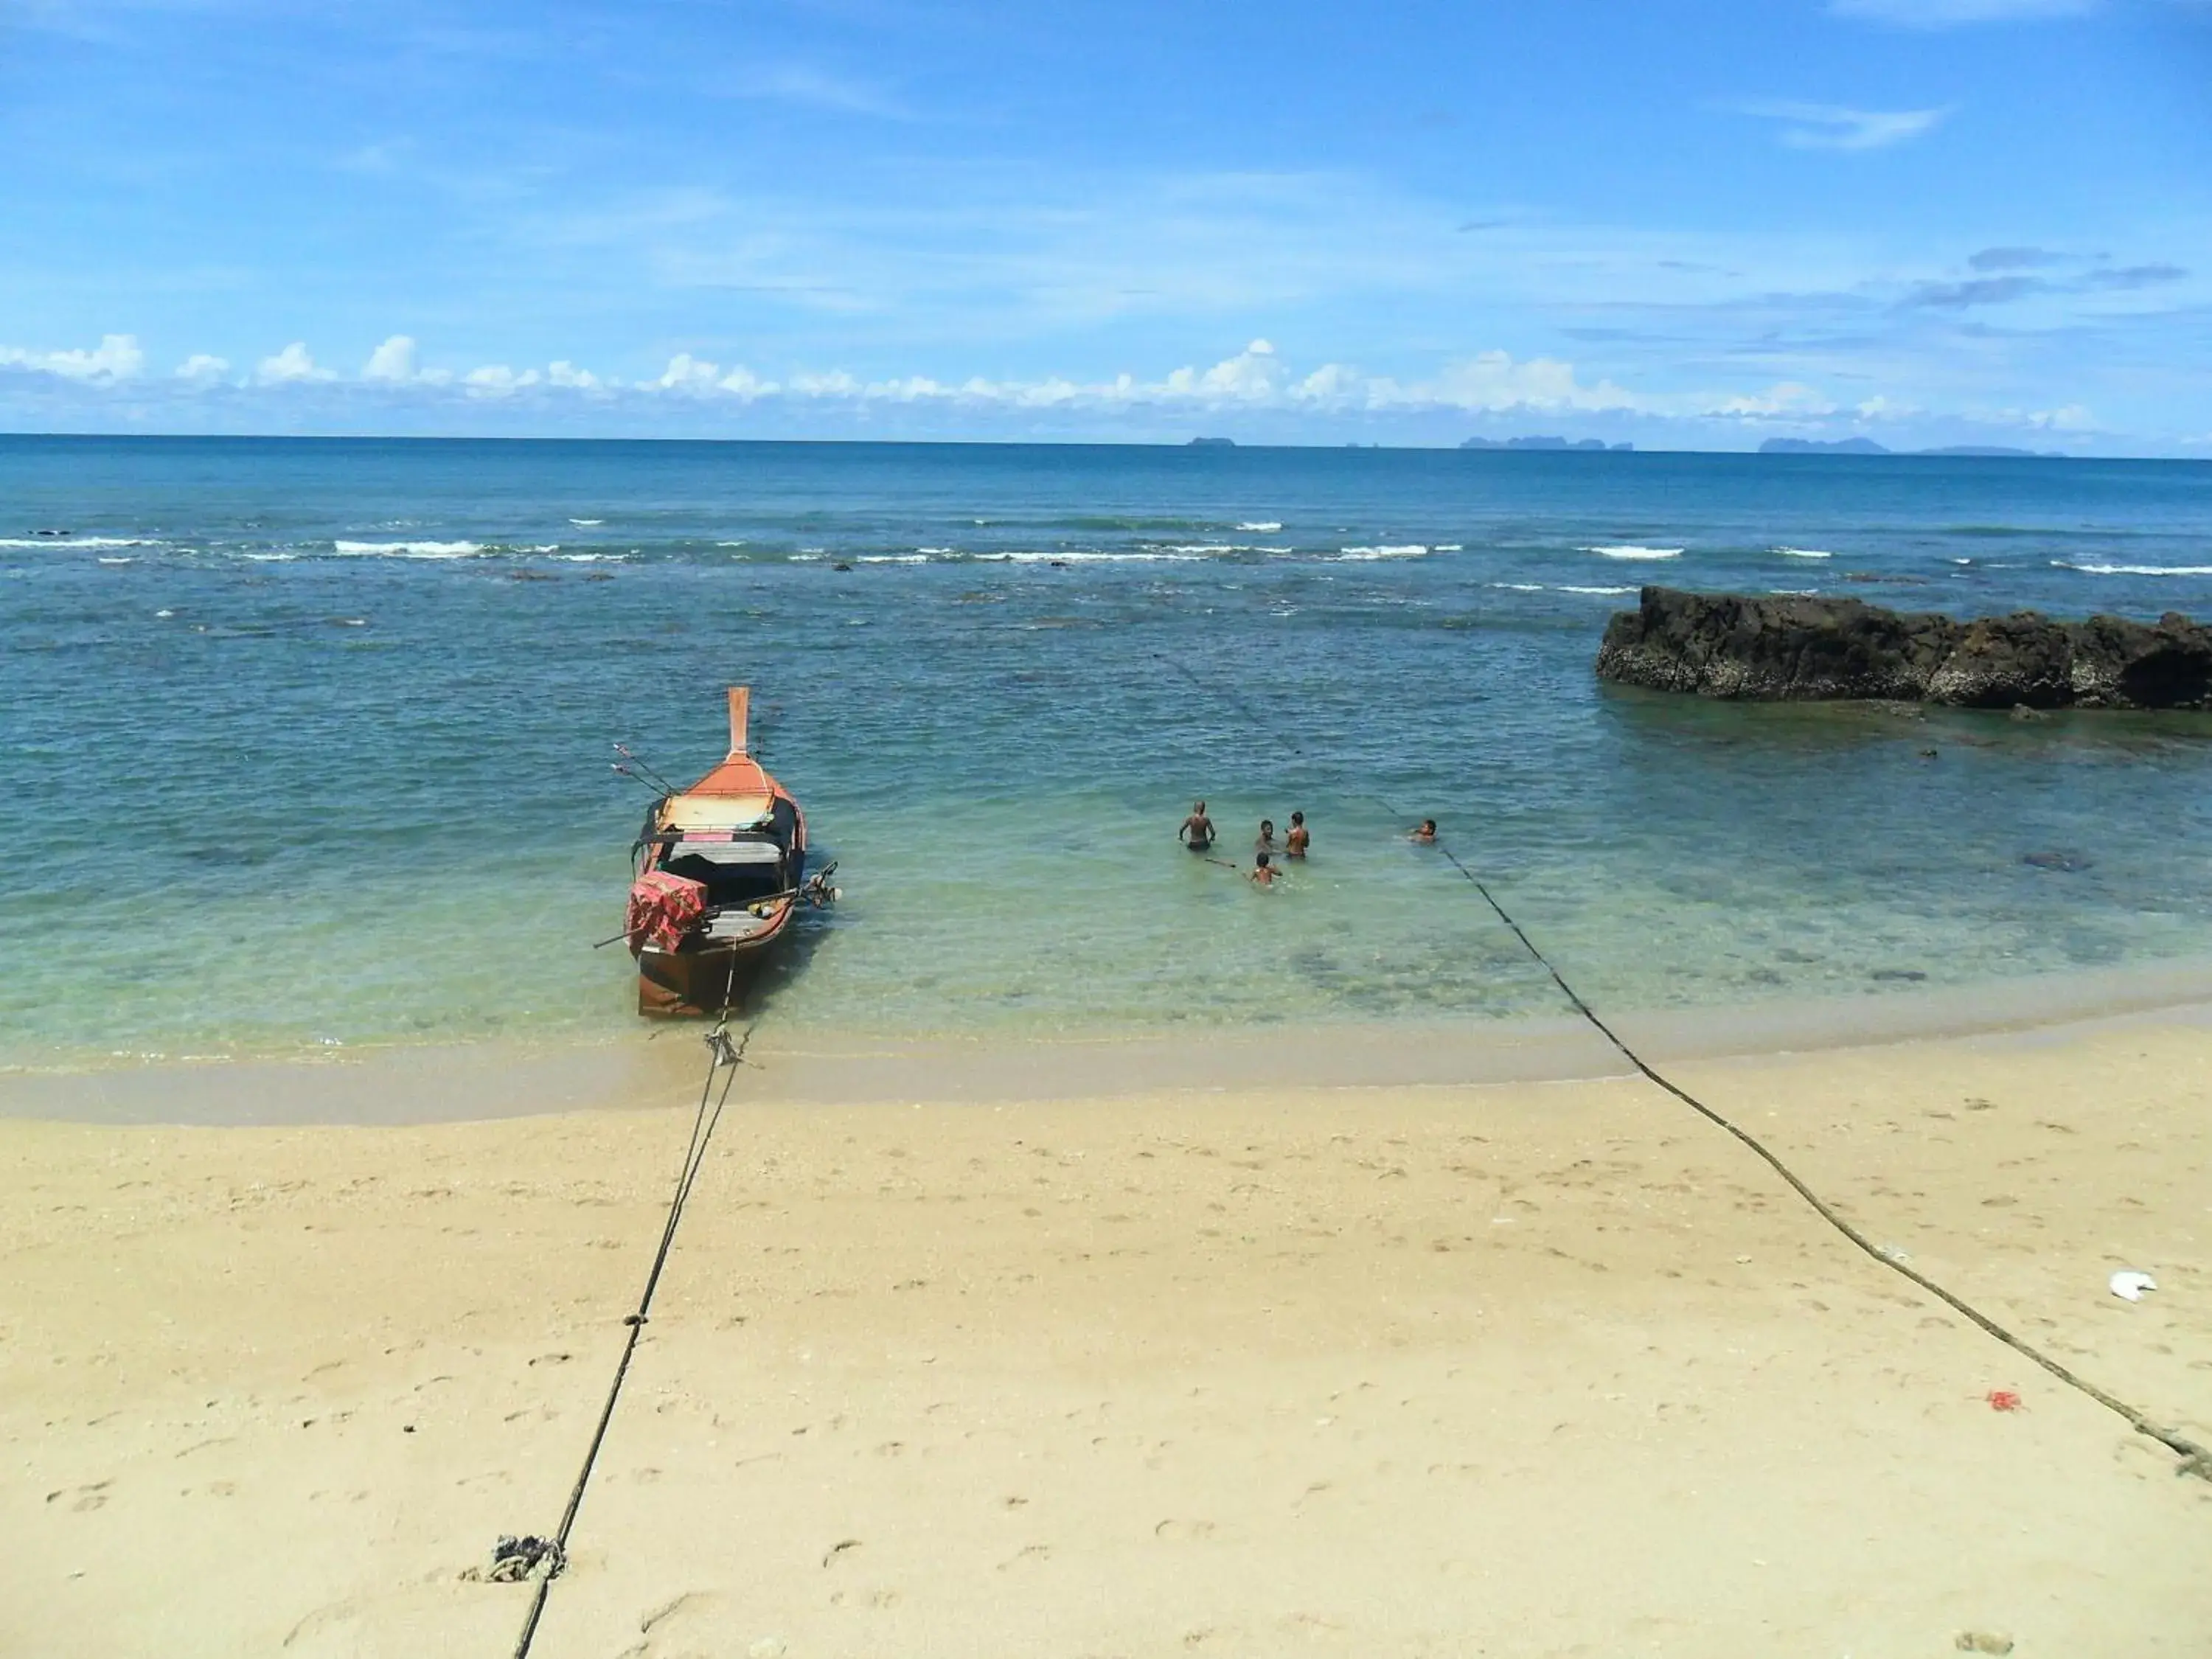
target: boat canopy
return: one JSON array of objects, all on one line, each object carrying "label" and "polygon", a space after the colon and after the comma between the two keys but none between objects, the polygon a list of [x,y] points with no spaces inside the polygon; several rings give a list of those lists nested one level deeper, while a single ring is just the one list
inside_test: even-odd
[{"label": "boat canopy", "polygon": [[775,817],[775,799],[765,787],[756,793],[740,794],[710,793],[696,788],[670,798],[661,815],[662,828],[677,830],[717,830],[725,831],[763,827]]}]

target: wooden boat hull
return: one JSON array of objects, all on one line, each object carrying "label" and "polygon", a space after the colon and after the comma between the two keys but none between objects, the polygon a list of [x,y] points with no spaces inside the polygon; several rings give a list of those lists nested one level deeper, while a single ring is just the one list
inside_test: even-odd
[{"label": "wooden boat hull", "polygon": [[643,1016],[680,1018],[718,1016],[726,1009],[741,1009],[768,963],[769,950],[760,946],[667,952],[650,948],[638,954],[638,1012]]}]

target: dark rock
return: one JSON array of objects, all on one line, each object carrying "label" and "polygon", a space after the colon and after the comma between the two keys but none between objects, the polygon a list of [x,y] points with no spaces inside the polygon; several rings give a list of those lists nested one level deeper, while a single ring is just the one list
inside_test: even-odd
[{"label": "dark rock", "polygon": [[1913,982],[1924,981],[1928,976],[1924,970],[1882,969],[1872,971],[1870,977],[1878,981]]},{"label": "dark rock", "polygon": [[2172,612],[2151,625],[2105,615],[2068,623],[2029,611],[1964,623],[1940,614],[1896,611],[1851,599],[1694,593],[1647,586],[1637,610],[1613,617],[1597,655],[1596,672],[1605,681],[1712,697],[1765,701],[1874,700],[1989,708],[2212,708],[2212,629]]},{"label": "dark rock", "polygon": [[2009,617],[1982,618],[1967,624],[1946,660],[1930,678],[1926,696],[1929,702],[1962,707],[1991,708],[2025,706],[2033,708],[2062,707],[2071,701],[2070,671],[2072,647],[2067,629],[2033,613],[2018,613]]},{"label": "dark rock", "polygon": [[2128,708],[2212,707],[2212,632],[2176,612],[2167,612],[2154,625],[2105,615],[2094,616],[2073,629],[2074,648],[2070,675],[2074,702],[2081,706]]},{"label": "dark rock", "polygon": [[2036,868],[2063,872],[2080,872],[2094,866],[2094,860],[2087,854],[2068,850],[2049,850],[2024,854],[2021,862]]},{"label": "dark rock", "polygon": [[1906,616],[1847,599],[1696,594],[1647,586],[1638,611],[1615,614],[1601,646],[1596,669],[1601,678],[1658,690],[1762,701],[1878,699],[1917,702],[1924,698],[1929,680],[1954,643],[1960,626],[1949,618]]}]

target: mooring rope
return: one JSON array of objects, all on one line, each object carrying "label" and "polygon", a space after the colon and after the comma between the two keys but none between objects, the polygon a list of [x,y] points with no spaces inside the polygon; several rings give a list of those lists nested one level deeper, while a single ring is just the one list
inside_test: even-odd
[{"label": "mooring rope", "polygon": [[[1871,1260],[1908,1280],[2058,1380],[2122,1418],[2136,1432],[2161,1443],[2181,1458],[2175,1472],[2212,1480],[2212,1449],[2152,1420],[2146,1413],[2075,1373],[1910,1264],[1878,1247],[1757,1137],[1657,1071],[1619,1036],[1573,987],[1474,870],[1439,840],[1434,847],[1473,887],[1580,1015],[1645,1079],[1728,1133],[1764,1162],[1824,1220]],[[1188,667],[1161,653],[1155,658],[1181,673],[1196,687],[1243,707],[1243,700],[1235,691],[1206,686]],[[1365,795],[1395,819],[1400,817],[1395,807],[1378,793],[1369,790]],[[1303,760],[1305,753],[1294,739],[1279,736],[1285,746]],[[1260,730],[1273,730],[1248,708],[1244,711]]]},{"label": "mooring rope", "polygon": [[2161,1443],[2184,1460],[2176,1470],[2212,1480],[2212,1451],[2174,1431],[2155,1424],[2142,1412],[2078,1375],[1893,1253],[1885,1251],[1823,1198],[1759,1139],[1655,1069],[1604,1021],[1543,953],[1481,878],[1441,842],[1437,848],[1471,884],[1547,973],[1575,1009],[1647,1079],[1735,1139],[1775,1171],[1824,1220],[1873,1261],[1898,1273],[2063,1382],[2125,1419],[2136,1431]]},{"label": "mooring rope", "polygon": [[[534,1592],[514,1650],[514,1659],[527,1659],[555,1579],[565,1568],[569,1539],[653,1304],[683,1213],[758,1019],[750,1022],[733,1042],[727,1030],[728,1000],[726,995],[721,1018],[704,1038],[711,1055],[687,1146],[658,1244],[635,1310],[623,1319],[626,1336],[611,1383],[557,1528],[536,1577]],[[719,1096],[714,1088],[717,1073],[723,1077]]]}]

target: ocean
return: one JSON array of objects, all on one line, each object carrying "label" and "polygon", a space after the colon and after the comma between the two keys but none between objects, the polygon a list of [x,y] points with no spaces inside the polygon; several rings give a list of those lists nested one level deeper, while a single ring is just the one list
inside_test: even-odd
[{"label": "ocean", "polygon": [[[755,749],[801,799],[845,898],[809,921],[767,1004],[788,1031],[866,1041],[920,1036],[1043,1038],[1510,1020],[1558,1012],[1557,991],[1449,866],[1402,833],[1426,816],[1601,1009],[1698,1011],[1804,1000],[1864,1000],[2203,957],[2212,911],[2212,721],[2191,716],[1980,714],[1722,705],[1601,688],[1590,667],[1605,620],[1643,584],[1847,594],[1917,609],[2212,615],[2212,464],[1276,448],[0,438],[0,1067],[40,1070],[487,1040],[642,1041],[618,928],[645,790],[610,770],[618,740],[681,781],[720,757],[726,684],[755,686]],[[1315,854],[1271,893],[1176,848],[1176,825],[1202,795],[1242,862],[1260,818],[1307,814]]]}]

